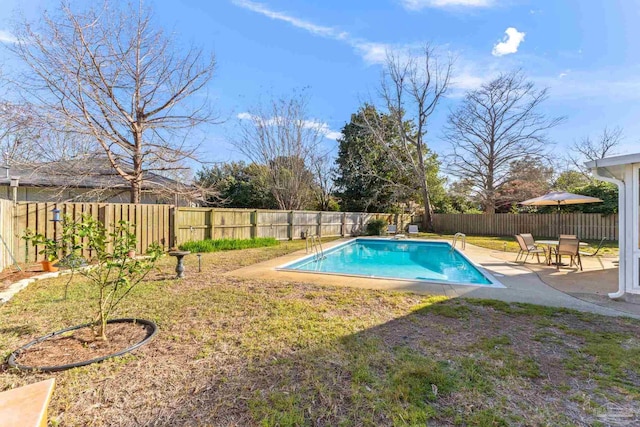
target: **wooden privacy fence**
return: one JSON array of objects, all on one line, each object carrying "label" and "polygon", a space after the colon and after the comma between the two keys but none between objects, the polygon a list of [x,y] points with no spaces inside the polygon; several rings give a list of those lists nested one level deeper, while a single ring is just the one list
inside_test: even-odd
[{"label": "wooden privacy fence", "polygon": [[0,237],[2,240],[0,243],[0,271],[13,263],[11,255],[14,251],[14,238],[15,234],[14,227],[15,223],[13,220],[13,204],[11,201],[0,199]]},{"label": "wooden privacy fence", "polygon": [[608,215],[585,213],[564,213],[559,215],[553,214],[434,214],[434,232],[445,234],[460,232],[471,235],[502,236],[513,235],[521,233],[531,233],[536,237],[552,237],[557,238],[558,234],[575,234],[581,239],[592,239],[596,240],[605,237],[610,240],[618,240],[618,214]]},{"label": "wooden privacy fence", "polygon": [[[61,214],[78,220],[85,213],[103,222],[108,228],[122,220],[129,221],[136,226],[137,251],[143,254],[151,243],[157,242],[166,249],[191,240],[231,238],[273,237],[279,240],[300,239],[304,233],[316,234],[325,237],[336,237],[362,234],[367,221],[374,219],[384,219],[397,225],[399,230],[404,230],[409,223],[418,223],[420,218],[413,218],[409,215],[374,213],[264,210],[176,207],[169,205],[87,203],[41,203],[21,202],[16,205],[7,200],[0,200],[0,268],[6,268],[12,264],[11,253],[20,262],[41,260],[42,256],[37,253],[40,249],[27,244],[22,238],[27,228],[53,239],[61,237],[61,224],[53,221],[52,209],[59,209]],[[566,234],[576,234],[582,239],[598,239],[605,237],[611,240],[618,240],[617,215],[571,213],[559,215],[559,224],[557,214],[497,214],[493,215],[451,214],[434,214],[434,227],[436,232],[446,234],[461,232],[471,235],[489,235],[500,236],[528,232],[537,237],[557,237],[558,232]]]},{"label": "wooden privacy fence", "polygon": [[[300,239],[303,232],[329,237],[361,234],[368,220],[381,218],[398,225],[401,230],[411,221],[410,215],[401,215],[374,213],[359,213],[233,209],[175,207],[171,205],[154,205],[142,204],[22,202],[15,205],[7,200],[0,200],[0,233],[8,247],[0,243],[0,270],[12,264],[11,254],[20,262],[43,260],[43,256],[37,253],[43,248],[33,246],[22,238],[27,228],[52,239],[60,239],[62,232],[62,223],[52,221],[54,209],[59,209],[61,218],[66,215],[78,221],[83,215],[88,215],[104,223],[109,230],[122,219],[135,225],[137,240],[137,253],[145,253],[151,243],[157,242],[166,249],[191,240],[230,238],[274,237],[279,240]],[[82,256],[91,256],[86,252]]]},{"label": "wooden privacy fence", "polygon": [[[151,243],[157,242],[165,248],[169,248],[173,243],[171,239],[172,205],[85,203],[30,203],[26,202],[16,204],[14,222],[16,231],[13,235],[13,249],[14,255],[19,262],[40,260],[44,257],[38,254],[41,248],[28,244],[22,237],[27,228],[53,239],[61,238],[62,225],[53,221],[52,209],[60,209],[60,219],[66,214],[77,221],[86,214],[104,223],[109,230],[121,220],[128,221],[135,225],[137,240],[137,253],[145,253]],[[82,256],[90,256],[87,252]]]},{"label": "wooden privacy fence", "polygon": [[402,215],[373,213],[302,211],[260,210],[238,209],[204,208],[179,207],[176,211],[175,225],[176,229],[175,239],[178,244],[194,240],[228,238],[238,238],[273,237],[279,240],[300,239],[304,232],[326,237],[344,236],[361,234],[367,222],[372,219],[384,219],[392,223],[397,224],[399,229],[403,229],[411,220],[411,215]]}]

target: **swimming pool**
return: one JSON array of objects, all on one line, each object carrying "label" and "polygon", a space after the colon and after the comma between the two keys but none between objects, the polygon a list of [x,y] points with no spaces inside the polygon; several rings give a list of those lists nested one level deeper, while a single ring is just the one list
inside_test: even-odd
[{"label": "swimming pool", "polygon": [[467,258],[457,250],[453,250],[448,242],[357,238],[336,246],[324,252],[325,258],[319,259],[311,255],[280,267],[279,269],[296,271],[361,276],[376,278],[389,278],[405,280],[415,280],[479,286],[503,287],[501,284],[482,272]]}]

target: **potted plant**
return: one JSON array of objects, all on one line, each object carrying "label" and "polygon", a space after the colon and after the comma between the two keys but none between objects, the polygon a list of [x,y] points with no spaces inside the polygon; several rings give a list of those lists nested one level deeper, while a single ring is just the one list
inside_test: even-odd
[{"label": "potted plant", "polygon": [[58,256],[61,250],[61,242],[54,239],[48,238],[41,234],[35,234],[30,230],[26,230],[23,238],[28,242],[30,241],[33,245],[42,248],[37,254],[44,255],[45,259],[41,263],[44,271],[51,272],[58,271],[58,268],[54,266],[58,258]]}]

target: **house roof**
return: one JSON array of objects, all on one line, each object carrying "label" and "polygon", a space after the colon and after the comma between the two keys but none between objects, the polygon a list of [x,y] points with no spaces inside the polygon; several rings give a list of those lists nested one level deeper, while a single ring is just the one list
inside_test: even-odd
[{"label": "house roof", "polygon": [[585,163],[585,166],[593,170],[599,170],[598,175],[603,176],[610,176],[622,180],[624,176],[624,166],[630,164],[640,163],[640,153],[632,154],[608,157],[588,162]]},{"label": "house roof", "polygon": [[[88,188],[101,189],[126,189],[130,187],[129,182],[118,175],[116,171],[111,167],[106,158],[98,156],[91,158],[82,158],[45,163],[24,165],[20,164],[9,165],[9,168],[0,166],[0,185],[9,185],[11,178],[19,177],[19,186]],[[149,172],[145,172],[142,190],[177,189],[181,186],[180,182]],[[133,169],[129,166],[125,166],[126,172]]]}]

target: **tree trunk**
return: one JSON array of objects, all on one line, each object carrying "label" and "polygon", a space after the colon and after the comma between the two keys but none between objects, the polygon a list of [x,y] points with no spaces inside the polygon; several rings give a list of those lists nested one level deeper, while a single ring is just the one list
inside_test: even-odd
[{"label": "tree trunk", "polygon": [[130,194],[130,203],[137,204],[141,203],[140,202],[141,185],[137,179],[135,179],[131,181]]},{"label": "tree trunk", "polygon": [[[490,144],[489,155],[489,161],[487,173],[486,191],[485,195],[484,212],[486,214],[495,214],[495,196],[494,177],[495,169],[494,165],[495,159],[495,141],[493,137]],[[492,129],[492,136],[494,132]]]},{"label": "tree trunk", "polygon": [[424,184],[422,190],[424,208],[425,212],[422,218],[422,226],[424,231],[429,232],[434,232],[433,223],[433,209],[430,202],[430,196],[428,190]]},{"label": "tree trunk", "polygon": [[[94,324],[94,329],[95,336],[99,339],[103,341],[107,341],[106,331],[107,319],[107,314],[104,309],[104,299],[105,297],[104,292],[104,288],[100,288],[100,294],[98,311],[98,315]],[[96,325],[98,329],[96,332],[95,330]]]},{"label": "tree trunk", "polygon": [[137,152],[133,156],[133,177],[131,181],[131,187],[130,202],[134,204],[139,204],[140,202],[142,181],[143,174],[142,169],[142,161],[141,156],[139,152],[141,146],[140,142],[142,139],[142,133],[139,131],[137,131],[134,138],[136,142],[136,148]]}]

